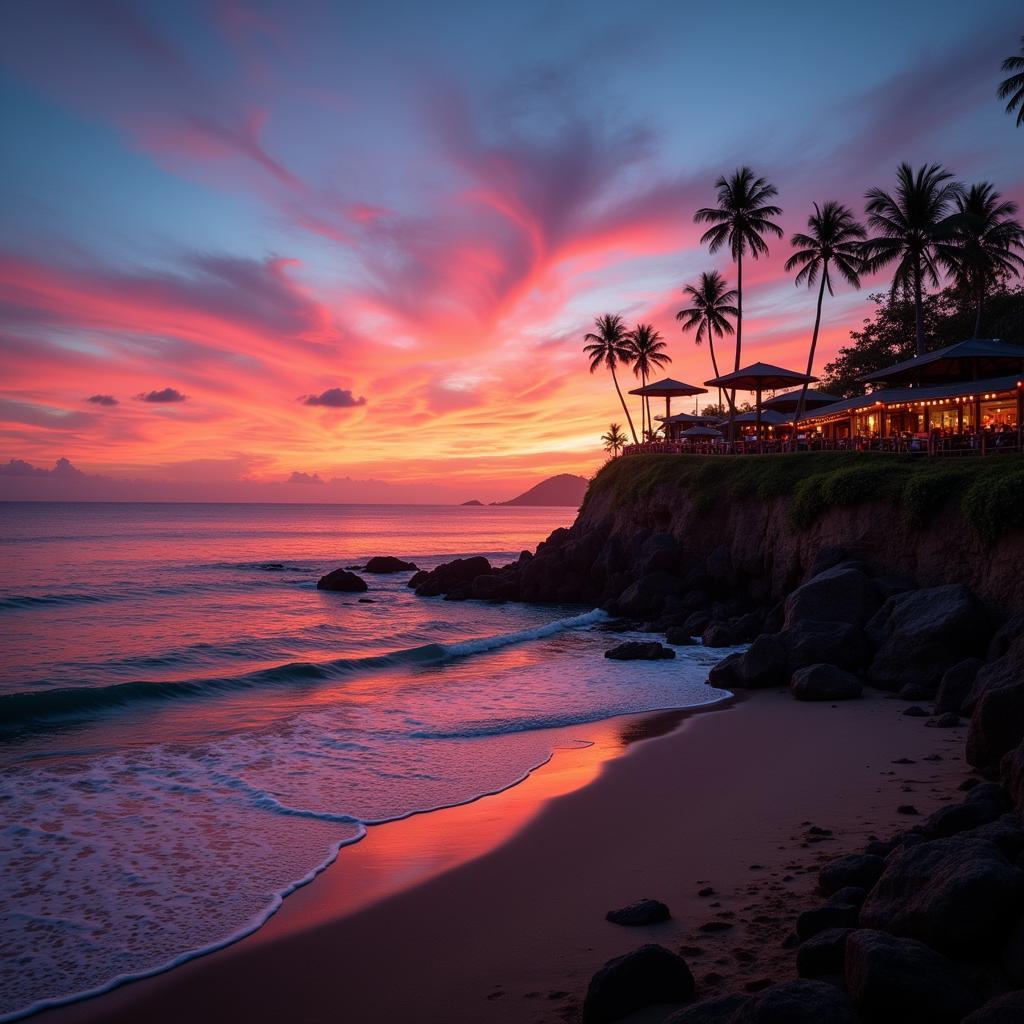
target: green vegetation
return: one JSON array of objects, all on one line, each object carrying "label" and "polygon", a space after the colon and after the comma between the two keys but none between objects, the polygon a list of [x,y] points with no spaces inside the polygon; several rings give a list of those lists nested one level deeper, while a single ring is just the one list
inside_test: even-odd
[{"label": "green vegetation", "polygon": [[957,501],[964,520],[989,542],[1010,530],[1024,528],[1024,461],[1013,455],[984,458],[929,458],[925,456],[837,452],[741,457],[654,455],[613,459],[596,475],[584,501],[584,509],[595,494],[611,491],[617,507],[643,501],[662,488],[686,491],[699,511],[709,511],[738,498],[788,499],[790,519],[795,529],[807,527],[829,508],[878,501],[889,503],[911,526],[922,527]]}]

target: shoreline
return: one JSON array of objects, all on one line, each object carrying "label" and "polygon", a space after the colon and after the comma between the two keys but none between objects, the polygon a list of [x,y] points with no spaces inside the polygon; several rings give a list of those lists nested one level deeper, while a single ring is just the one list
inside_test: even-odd
[{"label": "shoreline", "polygon": [[[963,774],[961,730],[930,730],[899,714],[900,705],[875,693],[837,709],[794,702],[786,693],[764,692],[689,709],[616,718],[578,730],[598,735],[591,747],[557,751],[520,784],[475,801],[376,826],[308,885],[294,891],[261,929],[226,947],[149,978],[31,1017],[40,1021],[218,1020],[225,1019],[327,1021],[341,1009],[361,1020],[574,1020],[590,975],[609,959],[649,940],[677,946],[684,940],[702,997],[794,973],[781,939],[811,892],[822,855],[836,855],[910,822],[895,811],[909,785],[923,815],[951,799]],[[663,899],[673,911],[673,921],[642,929],[606,924],[605,911],[643,897]],[[833,833],[810,842],[802,832],[812,821]],[[833,774],[813,769],[822,757],[830,758]],[[427,952],[441,944],[446,953],[434,964]],[[716,888],[714,900],[696,895],[705,884]],[[635,1019],[660,1020],[655,1010]],[[905,757],[914,767],[892,764]]]}]

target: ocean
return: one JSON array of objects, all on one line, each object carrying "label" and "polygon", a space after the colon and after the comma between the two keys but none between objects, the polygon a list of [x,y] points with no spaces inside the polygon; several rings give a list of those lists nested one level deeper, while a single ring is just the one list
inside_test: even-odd
[{"label": "ocean", "polygon": [[0,642],[0,949],[0,1021],[148,975],[234,941],[264,923],[287,894],[317,874],[380,822],[471,800],[518,783],[561,747],[588,743],[587,724],[622,714],[701,705],[726,696],[705,684],[708,667],[728,652],[679,647],[675,661],[617,662],[602,658],[612,638],[595,628],[606,616],[591,608],[418,599],[406,585],[408,574],[367,576],[366,595],[318,592],[318,576],[376,555],[396,555],[427,569],[459,555],[483,554],[499,565],[573,520],[572,509],[492,507],[9,503],[0,505]]}]

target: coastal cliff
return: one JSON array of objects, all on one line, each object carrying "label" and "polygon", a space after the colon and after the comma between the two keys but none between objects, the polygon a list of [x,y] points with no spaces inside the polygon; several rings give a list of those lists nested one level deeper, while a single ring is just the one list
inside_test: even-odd
[{"label": "coastal cliff", "polygon": [[[941,463],[912,456],[856,456],[842,453],[736,460],[655,456],[611,461],[594,477],[574,525],[554,532],[533,554],[524,553],[515,564],[460,580],[441,590],[448,597],[593,603],[634,616],[662,613],[668,597],[683,598],[693,612],[703,596],[727,599],[738,613],[772,607],[840,548],[845,558],[857,558],[882,577],[926,587],[956,582],[967,586],[998,616],[1024,611],[1024,468],[993,459]],[[639,588],[651,597],[646,603],[629,588],[650,576]],[[616,606],[625,595],[628,608]]]}]

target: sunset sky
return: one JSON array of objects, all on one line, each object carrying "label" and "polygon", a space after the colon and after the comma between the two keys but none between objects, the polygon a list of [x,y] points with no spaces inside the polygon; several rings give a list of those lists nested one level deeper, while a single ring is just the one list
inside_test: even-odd
[{"label": "sunset sky", "polygon": [[[607,374],[589,375],[580,345],[596,313],[654,322],[669,342],[673,376],[699,384],[712,375],[710,361],[674,321],[683,284],[715,266],[735,280],[727,255],[709,256],[691,219],[695,208],[714,203],[714,178],[746,162],[777,185],[787,241],[772,243],[772,258],[745,267],[745,355],[796,367],[803,362],[815,299],[783,272],[790,232],[804,227],[811,202],[837,198],[862,211],[865,188],[891,185],[898,162],[942,161],[964,181],[988,180],[1024,205],[1024,138],[995,97],[1001,59],[1015,51],[1024,26],[1019,0],[821,3],[365,3],[153,2],[16,0],[6,5],[0,45],[0,101],[4,122],[0,256],[0,461],[0,495],[425,501],[504,498],[555,472],[591,473],[602,460],[598,435],[622,415]],[[881,279],[828,301],[818,369],[870,311],[868,292],[885,286]]]}]

